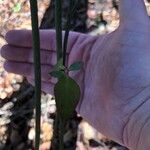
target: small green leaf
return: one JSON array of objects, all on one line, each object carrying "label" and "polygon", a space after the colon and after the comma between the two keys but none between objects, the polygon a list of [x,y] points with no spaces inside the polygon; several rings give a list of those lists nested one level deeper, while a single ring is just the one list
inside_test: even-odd
[{"label": "small green leaf", "polygon": [[75,71],[80,70],[83,66],[83,62],[82,61],[78,61],[74,63],[69,66],[69,71]]},{"label": "small green leaf", "polygon": [[58,71],[66,69],[65,68],[65,66],[63,64],[63,59],[61,58],[54,67],[55,68],[52,70]]},{"label": "small green leaf", "polygon": [[14,13],[16,13],[20,11],[21,9],[21,3],[17,3],[12,9]]},{"label": "small green leaf", "polygon": [[80,98],[80,88],[78,84],[71,78],[68,76],[63,76],[63,77],[59,79],[59,80],[55,86],[54,89],[54,93],[56,101],[57,110],[62,120],[66,121],[67,120],[71,117],[72,117],[74,111],[77,105]]},{"label": "small green leaf", "polygon": [[58,78],[61,78],[64,74],[64,72],[62,71],[55,71],[55,70],[49,73],[52,77]]}]

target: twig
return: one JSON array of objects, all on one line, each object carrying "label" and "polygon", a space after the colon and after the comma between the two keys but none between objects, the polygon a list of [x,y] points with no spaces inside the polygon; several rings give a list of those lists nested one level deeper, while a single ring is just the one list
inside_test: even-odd
[{"label": "twig", "polygon": [[62,16],[62,0],[55,0],[55,19],[56,33],[56,45],[57,57],[57,61],[59,61],[62,57],[62,18],[61,20]]}]

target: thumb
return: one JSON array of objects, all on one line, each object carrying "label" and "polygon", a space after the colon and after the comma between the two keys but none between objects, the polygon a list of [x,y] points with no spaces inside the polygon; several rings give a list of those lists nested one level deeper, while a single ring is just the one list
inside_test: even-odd
[{"label": "thumb", "polygon": [[142,24],[147,24],[149,23],[149,19],[146,8],[144,2],[144,0],[120,0],[119,4],[120,20],[120,25],[128,26],[132,26],[133,27],[134,25],[134,28],[138,26],[136,25],[140,25],[140,28]]}]

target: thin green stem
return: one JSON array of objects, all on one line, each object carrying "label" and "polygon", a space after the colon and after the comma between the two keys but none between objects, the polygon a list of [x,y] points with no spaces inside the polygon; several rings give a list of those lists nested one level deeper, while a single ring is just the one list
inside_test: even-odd
[{"label": "thin green stem", "polygon": [[59,124],[59,147],[60,145],[59,150],[64,150],[64,137],[63,139],[64,135],[65,131],[64,132],[65,129],[63,120],[59,117],[59,121],[60,119]]},{"label": "thin green stem", "polygon": [[70,14],[72,6],[72,0],[70,0],[68,12],[66,26],[64,39],[63,46],[63,65],[66,66],[66,56],[67,46],[69,34],[71,22],[71,14]]},{"label": "thin green stem", "polygon": [[67,46],[69,34],[71,27],[71,19],[75,11],[77,4],[78,0],[77,0],[74,5],[74,1],[72,0],[71,0],[69,2],[69,6],[67,18],[66,26],[64,39],[63,46],[63,65],[67,67],[66,64],[66,56]]},{"label": "thin green stem", "polygon": [[58,128],[59,123],[59,119],[57,113],[56,114],[53,127],[53,133],[52,146],[51,150],[58,150],[59,142],[59,126]]},{"label": "thin green stem", "polygon": [[36,134],[35,139],[35,150],[39,150],[40,138],[40,133],[41,111],[41,69],[40,52],[40,40],[39,36],[38,21],[38,11],[37,0],[30,0],[31,10],[32,29],[33,41],[34,57],[34,67],[35,83],[35,111],[36,109],[35,118],[36,118],[35,125],[35,130]]},{"label": "thin green stem", "polygon": [[56,45],[57,57],[57,61],[61,59],[62,57],[62,18],[61,20],[62,16],[62,0],[55,0],[55,19],[56,33]]},{"label": "thin green stem", "polygon": [[[63,58],[62,41],[62,0],[55,0],[55,18],[56,34],[56,46],[57,58],[57,62],[61,59]],[[56,133],[54,133],[54,141],[55,143],[55,136],[58,136],[56,135],[58,131],[58,130],[61,129],[56,127],[59,127],[60,124],[62,124],[60,119],[59,110],[57,110],[57,114],[56,119],[58,119],[54,121],[56,121],[55,127],[58,129],[57,130],[57,132],[55,128],[55,131],[53,131],[56,132]],[[63,142],[62,137],[63,139],[63,135],[59,131],[59,144],[58,148],[59,150],[63,150],[64,145]],[[57,100],[56,102],[56,107],[57,105]]]}]

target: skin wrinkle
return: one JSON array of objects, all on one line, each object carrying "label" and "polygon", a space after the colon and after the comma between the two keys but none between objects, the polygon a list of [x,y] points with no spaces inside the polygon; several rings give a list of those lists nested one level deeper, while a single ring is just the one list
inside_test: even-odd
[{"label": "skin wrinkle", "polygon": [[[122,48],[128,46],[123,40],[122,42],[124,45],[120,45]],[[128,88],[128,86],[123,86],[123,88]],[[119,58],[122,60],[122,58],[120,56]],[[143,88],[141,86],[141,84],[139,88]],[[115,76],[117,79],[117,74]],[[129,62],[129,64],[131,63],[133,62]],[[122,64],[120,63],[119,63],[120,65]],[[122,63],[125,64],[127,63]],[[136,81],[137,80],[139,79],[136,79]],[[106,68],[108,68],[107,66]],[[137,78],[138,76],[139,76],[138,74]],[[135,76],[133,77],[135,78]],[[134,85],[132,86],[134,87]],[[125,43],[126,44],[124,44],[124,43]],[[139,50],[139,47],[138,48]],[[122,53],[122,55],[123,55],[123,54]],[[113,56],[113,58],[114,58],[114,57]],[[108,64],[109,64],[109,63],[108,62]],[[120,82],[120,84],[121,84],[121,83]],[[145,85],[144,86],[145,88]],[[131,88],[132,88],[132,87],[131,86]],[[138,87],[137,86],[137,88],[138,88]],[[134,89],[135,89],[136,88],[134,88]],[[134,80],[135,80],[135,79],[134,79]]]},{"label": "skin wrinkle", "polygon": [[[50,56],[48,53],[49,53],[47,49],[47,55],[43,52],[43,53],[45,57],[43,61],[43,65],[44,64],[50,65],[49,64],[55,65],[57,60],[56,59],[56,54],[53,52],[51,52]],[[44,60],[46,60],[46,63],[44,63]],[[42,59],[42,55],[41,53],[41,57]]]},{"label": "skin wrinkle", "polygon": [[[78,60],[80,60],[81,59],[83,54],[83,49],[81,47],[79,43],[80,43],[81,37],[79,36],[75,42],[72,48],[72,51],[69,56],[69,61],[68,59],[69,64],[75,63],[74,62],[76,59],[77,54],[79,54],[78,56]],[[81,53],[79,53],[79,49],[81,49],[82,50]]]},{"label": "skin wrinkle", "polygon": [[[142,141],[146,140],[142,138],[142,130],[144,130],[144,126],[146,126],[148,122],[150,114],[149,115],[149,111],[145,111],[147,112],[146,115],[145,112],[142,111],[142,113],[145,114],[144,116],[143,117],[139,114],[142,118],[140,119],[135,116],[133,119],[132,124],[133,128],[135,126],[136,131],[134,132],[138,131],[137,134],[139,135],[135,135],[129,137],[134,137],[136,136],[137,139],[136,139],[134,144],[135,148],[133,149],[141,150],[141,146],[143,145]],[[143,150],[149,150],[149,148],[147,148],[147,144],[149,145],[149,139],[148,141],[144,143],[146,144],[144,147],[146,148]],[[147,100],[147,103],[142,105],[145,105],[150,106],[146,104],[148,104],[150,104],[149,101],[150,103],[150,101]],[[137,127],[137,124],[135,124],[135,118],[137,123],[138,122],[139,125]],[[149,110],[149,107],[144,108],[147,110]],[[146,133],[145,135],[147,135],[147,131]],[[139,112],[137,112],[138,115]],[[131,126],[130,129],[132,129]],[[146,130],[148,131],[150,130]]]},{"label": "skin wrinkle", "polygon": [[[84,74],[86,73],[85,70],[88,70],[86,69],[88,65],[89,67],[89,62],[91,55],[91,51],[90,50],[92,47],[91,46],[87,48],[86,49],[87,45],[85,48],[82,46],[83,47],[83,51],[84,51],[82,56],[82,60],[87,63],[84,63],[84,68],[82,70]],[[85,93],[84,92],[86,91],[81,89],[85,89],[85,87],[86,83],[84,82],[86,82],[85,77],[84,75],[83,77],[83,83],[82,88],[79,88],[82,90],[81,94],[82,93],[80,100],[76,109],[77,111],[81,111],[80,110],[82,103],[83,98]],[[89,42],[93,42],[96,43],[96,38],[92,40]]]},{"label": "skin wrinkle", "polygon": [[[142,134],[142,131],[141,134],[140,138],[141,142],[145,140],[148,140],[144,143],[148,144],[146,146],[147,149],[145,150],[149,150],[150,145],[149,140],[149,131],[150,127],[149,129],[150,121],[150,117],[148,117],[147,121],[144,126],[143,129],[144,130]],[[147,128],[148,128],[148,129],[147,130]],[[143,138],[142,139],[142,137],[143,137]]]},{"label": "skin wrinkle", "polygon": [[[21,39],[20,37],[18,40],[17,36],[13,36],[14,37],[13,38],[7,35],[13,34],[11,35],[13,35],[14,31],[15,30],[10,30],[12,31],[7,32],[5,36],[5,40],[11,45],[16,46],[21,46],[17,44],[21,43],[25,41],[20,41]],[[24,36],[26,37],[27,41],[32,41],[32,36],[31,32],[27,31],[29,30],[23,30],[27,32],[24,32]],[[31,42],[26,42],[26,45],[25,43],[24,47],[29,48],[31,47],[31,45],[27,45]],[[14,43],[14,41],[17,41],[17,43]]]},{"label": "skin wrinkle", "polygon": [[[11,64],[12,66],[11,61],[10,60],[6,60],[4,64],[4,67],[7,71],[11,72],[11,68],[12,70],[11,66],[8,65]],[[32,73],[31,72],[32,70],[30,66],[31,65],[33,64],[29,63],[27,64],[31,64],[27,66],[23,66],[26,67],[23,69],[28,70],[28,72]],[[20,64],[17,62],[13,61],[12,63],[16,63],[17,65],[17,63]],[[18,72],[13,72],[16,73]],[[31,69],[31,70],[30,71],[30,69]],[[25,73],[26,73],[26,72],[25,71]]]},{"label": "skin wrinkle", "polygon": [[[15,46],[11,46],[11,47],[7,44],[3,46],[1,52],[2,57],[6,58],[4,59],[10,59],[8,60],[13,61],[15,60],[17,62],[28,62],[33,63],[33,50],[32,48],[28,49],[30,48],[26,49],[28,48],[20,48]],[[54,65],[56,64],[56,59],[55,55],[56,55],[53,51],[51,52],[49,50],[41,49],[41,62],[42,64],[51,65],[51,64]],[[13,51],[14,50],[15,50],[14,52],[15,54],[21,56],[17,58],[16,57],[12,58],[11,54]],[[22,51],[25,52],[25,56],[24,53],[22,53]],[[16,50],[16,49],[18,50],[16,54]],[[50,52],[51,54],[49,55]],[[7,48],[7,52],[6,50]],[[8,50],[9,48],[9,52]],[[24,50],[21,50],[22,49]]]},{"label": "skin wrinkle", "polygon": [[[123,102],[128,102],[131,98],[132,100],[132,97],[136,96],[138,94],[144,89],[145,89],[145,87],[149,86],[149,84],[145,85],[141,86],[143,85],[138,86],[136,85],[132,85],[131,87],[131,83],[137,81],[135,80],[139,80],[139,76],[138,74],[137,79],[135,75],[134,76],[134,81],[133,79],[129,85],[125,85],[121,83],[125,81],[120,81],[122,80],[120,79],[119,81],[118,79],[119,77],[117,76],[123,76],[121,75],[120,75],[120,71],[117,72],[119,73],[114,76],[116,77],[118,81],[117,82],[118,82],[116,86],[113,87],[115,87],[119,85],[122,89],[129,89],[133,90],[131,89],[137,90],[137,94],[134,95],[129,97],[130,98],[125,99],[127,100]],[[115,92],[116,97],[118,95],[119,98],[119,95],[117,94],[117,90],[116,93],[114,88],[112,91]],[[122,67],[124,66],[120,67],[120,68],[124,68]],[[131,61],[129,64],[132,63]],[[120,59],[122,59],[121,56]],[[125,105],[127,104],[125,103],[124,103]],[[120,62],[119,64],[121,64]],[[125,78],[122,79],[123,80]],[[115,82],[117,81],[113,81]]]},{"label": "skin wrinkle", "polygon": [[[84,63],[84,67],[86,67],[84,68],[86,71],[86,68],[89,64],[88,62],[89,62],[91,54],[92,45],[93,44],[94,46],[97,40],[97,38],[93,38],[91,39],[88,40],[90,41],[86,40],[88,41],[82,44],[84,45],[81,45],[81,49],[83,49],[82,58],[83,61],[87,63]],[[91,42],[92,44],[90,44]]]},{"label": "skin wrinkle", "polygon": [[130,99],[132,99],[137,96],[149,86],[150,86],[150,84],[148,85],[145,87],[144,87],[137,93],[131,97],[130,97],[125,101],[127,102],[123,104],[126,105],[132,100]]},{"label": "skin wrinkle", "polygon": [[[147,97],[147,98],[145,98],[145,100],[140,104],[132,111],[130,116],[128,116],[128,120],[126,122],[124,126],[123,133],[122,133],[122,136],[123,137],[122,140],[124,145],[128,145],[128,137],[129,137],[128,129],[127,128],[128,128],[128,125],[130,121],[130,118],[132,118],[133,115],[136,113],[136,111],[138,111],[139,108],[141,108],[143,104],[144,105],[149,100],[150,96]],[[126,135],[126,132],[127,132],[127,135]],[[139,95],[139,93],[137,95]],[[144,89],[142,91],[143,91]],[[141,93],[141,92],[140,92]],[[127,131],[126,131],[127,130]],[[126,140],[127,140],[127,141]]]},{"label": "skin wrinkle", "polygon": [[[136,104],[134,103],[138,104],[142,102],[144,102],[142,101],[146,99],[142,97],[146,96],[144,94],[150,90],[150,86],[145,87],[142,91],[139,92],[141,93],[136,94],[135,97],[134,96],[131,100],[130,98],[130,103],[129,102],[128,100],[128,105],[129,103],[131,108],[132,107],[134,107],[131,105],[135,105]],[[127,110],[129,109],[127,103],[124,107],[126,111]],[[137,106],[133,106],[137,108],[139,105],[136,105]],[[136,101],[134,101],[135,98]],[[146,92],[145,93],[145,91],[146,91]],[[147,97],[148,97],[148,96],[147,95]],[[134,108],[133,109],[134,111]]]},{"label": "skin wrinkle", "polygon": [[[150,122],[150,117],[148,117],[142,125],[141,128],[137,142],[136,147],[136,149],[138,149],[138,145],[139,145],[142,133],[142,131],[145,127],[148,122],[149,120]],[[150,97],[149,98],[150,100]]]},{"label": "skin wrinkle", "polygon": [[[97,40],[95,43],[95,45],[98,41],[101,45],[102,43],[107,42],[105,40],[106,39],[106,36],[104,36],[101,40],[101,42]],[[92,71],[91,73],[93,73],[94,74],[93,72],[92,69],[90,69],[91,68],[92,68],[91,65],[88,65],[90,67],[89,70]],[[99,121],[97,119],[94,119],[96,125],[97,124],[98,125],[99,123],[98,122],[96,123],[96,121]],[[80,109],[81,110],[81,108],[79,108],[79,113],[81,113],[83,115],[84,113],[81,113]],[[95,53],[93,52],[93,54],[92,55],[93,55],[93,57],[95,57]],[[88,90],[86,90],[86,88],[88,88],[88,87],[85,87],[85,91],[87,91],[88,94]],[[80,104],[80,107],[81,107],[82,104]],[[95,58],[95,60],[99,60]],[[93,80],[93,79],[89,79],[89,80]],[[101,66],[104,66],[101,64]],[[92,105],[89,106],[92,107]],[[92,121],[91,124],[93,124]],[[92,56],[90,55],[90,57]],[[88,71],[88,69],[86,69]],[[92,89],[90,89],[91,91]],[[93,125],[94,127],[95,125]],[[90,76],[93,77],[93,76]],[[101,50],[102,51],[102,50]],[[91,60],[92,60],[92,59]],[[89,62],[90,63],[90,62]],[[95,78],[94,79],[95,79]]]},{"label": "skin wrinkle", "polygon": [[[100,57],[101,57],[101,62],[103,67],[101,69],[102,74],[101,75],[101,79],[103,86],[104,84],[103,91],[103,92],[105,96],[103,97],[106,97],[107,94],[108,96],[111,90],[112,92],[114,82],[115,82],[116,75],[118,71],[119,67],[116,65],[121,63],[117,62],[120,61],[120,57],[118,60],[118,52],[114,51],[110,52],[112,51],[106,53],[105,47],[104,46],[104,51],[103,49],[102,53]],[[107,40],[105,44],[105,45],[109,45],[107,43]],[[108,66],[111,64],[112,64],[112,67]],[[114,67],[115,65],[115,69]],[[108,88],[109,86],[109,90]],[[111,46],[111,43],[110,44]],[[103,83],[104,82],[106,83]]]},{"label": "skin wrinkle", "polygon": [[[10,32],[9,30],[7,34],[6,32],[5,38],[7,42],[8,44],[9,42],[9,45],[20,47],[31,48],[32,46],[32,34],[31,30],[21,30],[20,37],[15,36],[15,34],[19,34],[20,30],[11,30]],[[41,37],[40,35],[41,50],[42,49],[44,49],[56,52],[56,48],[55,39],[56,36],[55,31],[51,30],[40,30]],[[73,37],[71,38],[73,38],[79,35],[79,33],[74,33]],[[46,33],[50,33],[50,37],[48,36],[44,36],[45,34]],[[70,49],[70,44],[72,45],[71,41],[69,44],[69,48],[67,49]],[[47,42],[47,38],[50,39],[49,43]],[[21,43],[20,41],[21,39]],[[64,32],[63,33],[64,35]],[[25,39],[27,40],[24,40]],[[49,44],[50,43],[52,44]],[[67,52],[68,54],[68,51]]]},{"label": "skin wrinkle", "polygon": [[[85,84],[84,80],[85,82],[85,78],[83,75],[81,83],[82,82],[84,83],[82,84],[78,84],[80,85],[81,93],[82,93],[80,98],[80,102],[79,102],[77,107],[76,110],[79,110],[82,103],[82,101],[84,94],[84,90],[81,90],[85,88],[85,86],[84,88]],[[80,50],[81,48],[82,49],[82,53],[80,54],[81,60],[81,61],[86,62],[85,59],[85,54],[87,50],[86,51],[83,43],[83,46],[80,46]],[[84,74],[85,72],[85,66],[86,68],[85,64],[84,62],[84,71],[83,69],[79,72],[70,74],[70,75],[75,77],[72,77],[78,79],[78,76],[80,76],[80,74]],[[80,39],[82,42],[82,40],[79,36],[75,44],[77,45],[81,45],[77,43],[80,43]],[[76,45],[76,49],[79,49],[77,46]],[[73,62],[69,62],[70,64]],[[73,58],[72,60],[74,60]]]},{"label": "skin wrinkle", "polygon": [[[10,53],[8,53],[8,48],[10,52],[12,52],[12,49],[16,50],[16,49],[20,49],[19,47],[14,45],[13,46],[10,46],[10,44],[6,44],[1,49],[3,49],[1,50],[1,55],[5,58],[6,57],[7,59],[11,58],[11,54]],[[25,49],[29,51],[31,50],[27,49],[24,46]],[[28,55],[27,58],[29,58],[30,57],[29,54]],[[5,52],[7,50],[7,53]],[[11,49],[11,50],[10,50]],[[8,53],[8,54],[7,53]],[[29,56],[29,57],[28,56]]]},{"label": "skin wrinkle", "polygon": [[[49,64],[48,65],[44,65],[44,66],[48,66],[46,67],[41,67],[42,69],[42,80],[45,81],[51,81],[55,83],[56,83],[56,79],[52,78],[48,73],[51,71],[53,66]],[[26,63],[26,64],[23,69],[21,74],[25,76],[28,76],[33,77],[34,75],[33,63],[28,63],[30,62]],[[8,67],[9,65],[7,64],[13,63],[17,65],[17,64],[20,65],[16,67],[19,68],[17,67],[21,68],[23,65],[23,63],[19,63],[14,61],[13,62],[9,61],[6,61],[4,65],[4,68],[8,70],[8,71],[12,71]],[[23,70],[28,70],[25,72],[23,72]],[[17,71],[14,73],[19,73]],[[42,66],[43,66],[43,64],[41,65]]]},{"label": "skin wrinkle", "polygon": [[[96,75],[95,77],[96,73],[93,74],[93,71],[97,71],[96,70],[94,63],[94,62],[90,65],[89,66],[89,67],[87,71],[90,70],[91,77],[91,81],[95,81],[97,78],[97,77]],[[90,56],[91,60],[92,58],[92,56],[95,60],[95,61],[99,60],[99,56],[100,56],[101,58],[102,54],[104,51],[102,47],[99,47],[101,54],[101,55],[95,55],[96,53],[96,51],[93,51]],[[107,41],[105,40],[107,36],[105,36],[99,41],[98,39],[95,43],[96,46],[97,42],[101,42],[100,43],[105,45]],[[100,69],[102,65],[103,66],[104,66],[103,62],[105,61],[102,61],[101,66],[97,67]],[[90,69],[92,68],[95,68],[95,70]],[[97,50],[96,48],[95,50]],[[96,58],[97,56],[98,58]],[[94,50],[94,47],[93,48]],[[96,65],[96,62],[95,63]]]},{"label": "skin wrinkle", "polygon": [[70,46],[71,47],[67,47],[67,48],[69,52],[69,48],[72,52],[72,49],[73,51],[76,44],[78,39],[79,39],[79,36],[80,35],[76,36],[75,40],[73,42]]}]

